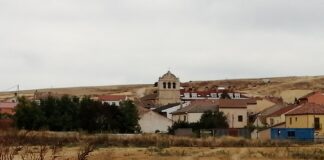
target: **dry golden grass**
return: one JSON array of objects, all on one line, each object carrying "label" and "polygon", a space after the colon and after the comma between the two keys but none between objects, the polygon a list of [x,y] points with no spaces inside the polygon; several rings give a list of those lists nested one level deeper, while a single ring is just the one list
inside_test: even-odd
[{"label": "dry golden grass", "polygon": [[0,137],[0,160],[10,160],[14,159],[21,160],[25,159],[36,160],[52,160],[56,159],[61,160],[102,160],[106,159],[121,160],[135,159],[162,160],[198,160],[221,159],[231,159],[236,160],[241,159],[245,160],[277,159],[281,160],[286,159],[313,159],[315,160],[324,159],[324,144],[296,144],[289,142],[263,142],[252,140],[231,137],[213,138],[212,137],[200,139],[201,138],[177,137],[157,134],[145,135],[117,135],[103,134],[89,135],[84,133],[70,132],[38,132],[13,131],[9,132],[1,132]]}]

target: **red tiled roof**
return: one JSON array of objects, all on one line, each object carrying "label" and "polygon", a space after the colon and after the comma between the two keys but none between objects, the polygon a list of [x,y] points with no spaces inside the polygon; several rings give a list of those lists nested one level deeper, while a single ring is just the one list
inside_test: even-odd
[{"label": "red tiled roof", "polygon": [[313,114],[317,115],[324,114],[324,105],[322,105],[311,103],[306,103],[304,104],[303,104],[299,106],[295,109],[287,113],[286,115],[302,115]]},{"label": "red tiled roof", "polygon": [[7,102],[1,102],[0,105],[1,110],[2,109],[6,108],[7,109],[14,109],[17,105],[19,103]]},{"label": "red tiled roof", "polygon": [[248,101],[244,99],[220,99],[218,102],[219,108],[247,108],[247,103]]},{"label": "red tiled roof", "polygon": [[215,111],[220,108],[247,108],[247,101],[242,99],[221,99],[217,100],[196,100],[192,101],[190,105],[174,112],[172,113],[175,114],[179,114],[187,112],[190,113],[202,113],[209,110],[214,111]]},{"label": "red tiled roof", "polygon": [[123,95],[101,95],[103,96],[99,96],[98,99],[102,101],[119,101],[126,100],[127,96]]},{"label": "red tiled roof", "polygon": [[309,93],[299,98],[301,100],[302,99],[306,99],[311,96],[315,94],[317,92],[312,92],[310,93]]},{"label": "red tiled roof", "polygon": [[312,93],[311,93],[299,99],[300,100],[305,101],[306,99],[306,102],[310,103],[321,104],[319,105],[324,105],[324,93],[320,92],[314,92]]},{"label": "red tiled roof", "polygon": [[269,115],[268,117],[272,117],[281,116],[281,115],[286,113],[298,107],[293,105],[291,106],[289,106],[282,108],[275,112]]}]

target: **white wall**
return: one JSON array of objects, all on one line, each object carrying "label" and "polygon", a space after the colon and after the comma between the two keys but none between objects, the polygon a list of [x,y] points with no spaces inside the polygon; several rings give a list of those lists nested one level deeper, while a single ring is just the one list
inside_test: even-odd
[{"label": "white wall", "polygon": [[139,124],[143,133],[155,133],[156,130],[158,130],[161,132],[167,132],[169,126],[172,126],[173,121],[159,114],[154,112],[155,111],[148,111],[148,112],[141,116],[140,121],[139,119]]},{"label": "white wall", "polygon": [[[245,108],[225,108],[227,109],[221,108],[220,111],[224,113],[224,114],[227,118],[227,122],[228,122],[230,128],[244,128],[247,124],[248,119],[247,114],[247,109]],[[186,121],[190,123],[194,122],[198,122],[203,114],[204,113],[183,113],[185,114],[177,115],[173,115],[172,118],[173,121],[176,122],[180,120],[180,121],[184,121],[184,119],[186,119]],[[238,121],[238,117],[239,115],[243,116],[242,122],[240,122]],[[184,118],[185,116],[186,118]]]},{"label": "white wall", "polygon": [[191,103],[190,102],[186,102],[181,105],[180,103],[178,106],[173,106],[175,107],[169,108],[167,109],[162,111],[162,112],[166,112],[167,114],[167,118],[172,119],[172,114],[171,113],[176,111],[180,109],[182,106],[182,108],[187,106]]},{"label": "white wall", "polygon": [[200,121],[201,117],[203,114],[204,113],[188,113],[188,117],[186,118],[189,120],[186,120],[190,123],[196,122]]},{"label": "white wall", "polygon": [[[227,118],[228,124],[229,124],[229,128],[244,128],[247,124],[248,117],[247,116],[247,109],[245,108],[220,108],[220,111],[224,113],[224,114]],[[238,121],[238,117],[239,115],[243,116],[243,118],[242,122],[240,122]]]},{"label": "white wall", "polygon": [[120,101],[102,101],[102,103],[109,103],[107,104],[111,105],[115,104],[116,106],[120,106]]}]

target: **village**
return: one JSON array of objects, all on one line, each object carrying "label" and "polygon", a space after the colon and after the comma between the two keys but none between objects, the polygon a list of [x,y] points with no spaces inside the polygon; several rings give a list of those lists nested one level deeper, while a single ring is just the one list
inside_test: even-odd
[{"label": "village", "polygon": [[[137,97],[115,94],[92,96],[91,99],[119,107],[118,106],[124,101],[129,100],[133,101],[137,108],[139,113],[139,124],[141,129],[141,133],[152,133],[159,134],[168,133],[168,129],[176,122],[194,123],[199,121],[204,113],[208,111],[216,112],[222,112],[226,117],[228,128],[202,129],[199,132],[199,136],[205,136],[220,137],[224,136],[243,137],[248,139],[271,140],[282,140],[320,142],[324,137],[324,132],[322,124],[324,123],[324,93],[315,90],[307,95],[297,98],[291,103],[284,102],[281,97],[255,97],[247,94],[230,86],[220,86],[206,87],[202,90],[198,90],[191,86],[190,82],[182,83],[178,77],[169,71],[160,77],[157,82],[152,85],[154,89],[152,93]],[[0,126],[1,129],[7,129],[12,127],[13,123],[9,117],[15,114],[15,107],[19,104],[17,92],[10,97],[5,99],[0,102],[0,111],[1,115]],[[55,93],[43,93],[35,92],[34,96],[27,97],[29,99],[39,103],[41,99],[50,95],[58,97],[63,96]],[[177,136],[185,136],[194,137],[195,135],[192,128],[179,128],[173,133]]]}]

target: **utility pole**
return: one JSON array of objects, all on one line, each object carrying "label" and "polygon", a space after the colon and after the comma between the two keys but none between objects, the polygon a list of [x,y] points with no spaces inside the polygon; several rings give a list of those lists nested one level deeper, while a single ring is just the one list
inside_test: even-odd
[{"label": "utility pole", "polygon": [[17,98],[19,95],[19,83],[17,86]]}]

